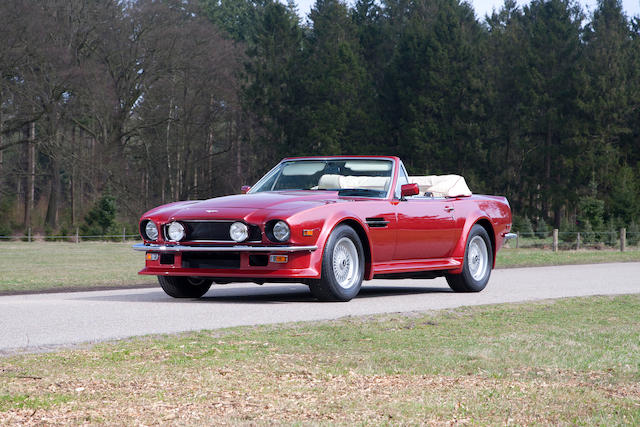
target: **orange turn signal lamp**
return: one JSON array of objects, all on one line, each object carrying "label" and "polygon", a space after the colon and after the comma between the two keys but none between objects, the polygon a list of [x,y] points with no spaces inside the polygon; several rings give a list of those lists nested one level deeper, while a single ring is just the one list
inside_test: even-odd
[{"label": "orange turn signal lamp", "polygon": [[269,261],[272,263],[287,263],[288,261],[288,255],[270,255]]},{"label": "orange turn signal lamp", "polygon": [[155,261],[159,259],[159,254],[154,252],[147,252],[146,255],[146,260],[153,261]]},{"label": "orange turn signal lamp", "polygon": [[302,235],[306,237],[310,237],[313,236],[314,232],[314,230],[312,229],[303,229]]}]

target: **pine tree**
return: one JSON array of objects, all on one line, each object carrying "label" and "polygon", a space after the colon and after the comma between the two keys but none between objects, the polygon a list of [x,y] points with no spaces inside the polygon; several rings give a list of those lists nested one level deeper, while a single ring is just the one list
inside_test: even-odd
[{"label": "pine tree", "polygon": [[290,154],[288,150],[288,135],[296,112],[294,108],[298,64],[302,39],[302,31],[295,10],[278,2],[268,1],[256,16],[248,43],[247,53],[248,59],[245,68],[246,83],[243,90],[243,98],[245,106],[255,116],[265,135],[259,141],[261,146],[270,148],[266,150],[256,150],[259,152],[266,151],[272,155],[266,159],[270,164],[282,157]]},{"label": "pine tree", "polygon": [[364,63],[355,26],[350,16],[348,6],[339,0],[317,0],[308,17],[312,26],[305,36],[303,53],[299,59],[299,76],[294,105],[295,122],[289,137],[289,149],[292,154],[319,154],[364,153],[368,150],[367,137],[369,130],[369,112],[367,108],[371,101],[370,82]]},{"label": "pine tree", "polygon": [[522,52],[528,63],[521,76],[525,103],[528,107],[523,112],[523,119],[531,123],[527,136],[530,155],[527,160],[528,166],[521,171],[534,179],[530,192],[539,193],[542,204],[541,216],[548,217],[553,213],[555,226],[559,223],[561,209],[575,192],[576,183],[572,182],[573,165],[564,159],[576,157],[579,150],[575,143],[581,132],[582,121],[577,111],[584,80],[581,39],[581,26],[583,15],[580,7],[569,0],[534,0],[523,8],[522,29],[525,43]]},{"label": "pine tree", "polygon": [[468,4],[449,0],[432,1],[420,0],[408,5],[409,9],[406,18],[397,20],[402,23],[393,60],[386,75],[386,117],[392,127],[391,136],[396,152],[402,156],[410,170],[420,173],[466,172],[483,159],[479,140],[479,126],[483,112],[481,100],[483,84],[479,67],[482,56],[484,34]]}]

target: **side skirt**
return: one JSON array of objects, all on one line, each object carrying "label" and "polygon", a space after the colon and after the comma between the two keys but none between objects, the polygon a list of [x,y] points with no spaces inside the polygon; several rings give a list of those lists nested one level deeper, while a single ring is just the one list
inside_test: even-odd
[{"label": "side skirt", "polygon": [[443,258],[439,259],[432,259],[426,260],[422,259],[416,260],[406,260],[375,264],[372,267],[372,277],[378,277],[381,275],[405,273],[430,272],[441,270],[453,270],[461,267],[462,263],[462,259],[454,258]]},{"label": "side skirt", "polygon": [[411,272],[401,273],[381,274],[375,275],[373,279],[397,280],[402,279],[432,279],[443,276],[448,272],[445,270],[438,270],[436,271],[429,271]]}]

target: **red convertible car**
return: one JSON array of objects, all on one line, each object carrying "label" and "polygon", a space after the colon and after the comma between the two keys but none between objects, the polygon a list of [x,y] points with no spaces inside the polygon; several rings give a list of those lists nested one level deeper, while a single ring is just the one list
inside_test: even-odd
[{"label": "red convertible car", "polygon": [[505,240],[514,236],[510,231],[512,218],[509,205],[505,197],[472,195],[462,177],[454,175],[409,177],[400,159],[392,156],[293,157],[284,159],[252,187],[243,187],[243,194],[198,201],[184,201],[163,205],[145,213],[140,220],[140,230],[144,243],[135,245],[134,249],[146,252],[146,266],[139,274],[156,275],[164,291],[175,298],[199,298],[208,291],[212,283],[248,282],[301,282],[307,284],[315,297],[324,301],[348,301],[359,293],[363,280],[405,278],[434,278],[442,275],[455,292],[478,292],[485,288],[495,262],[495,255]]}]

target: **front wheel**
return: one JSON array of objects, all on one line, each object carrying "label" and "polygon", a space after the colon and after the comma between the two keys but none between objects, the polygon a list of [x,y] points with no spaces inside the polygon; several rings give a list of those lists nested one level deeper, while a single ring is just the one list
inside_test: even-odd
[{"label": "front wheel", "polygon": [[346,225],[338,225],[331,234],[325,246],[322,263],[321,279],[309,281],[310,290],[315,297],[322,301],[349,301],[359,293],[364,276],[364,251],[361,241],[354,229]]},{"label": "front wheel", "polygon": [[446,279],[449,285],[454,292],[478,292],[484,289],[487,284],[491,274],[493,259],[493,253],[491,244],[488,233],[481,225],[475,224],[472,228],[468,236],[463,264],[463,269],[461,274],[450,274],[446,275]]},{"label": "front wheel", "polygon": [[212,284],[212,280],[193,277],[167,276],[157,276],[160,284],[165,293],[170,296],[176,298],[200,298],[208,291]]}]

